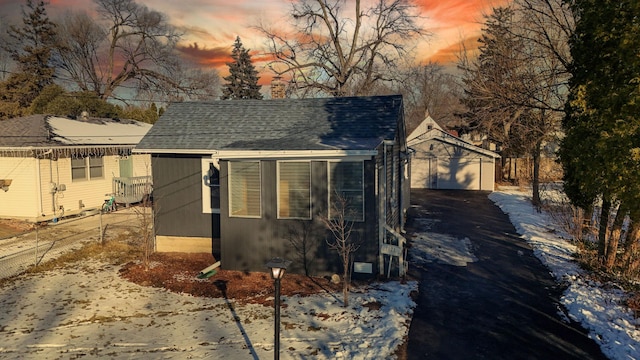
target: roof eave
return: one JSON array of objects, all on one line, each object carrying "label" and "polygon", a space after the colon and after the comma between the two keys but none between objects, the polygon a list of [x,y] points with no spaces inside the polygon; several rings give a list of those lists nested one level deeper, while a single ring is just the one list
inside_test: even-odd
[{"label": "roof eave", "polygon": [[246,159],[269,158],[276,158],[280,159],[287,158],[320,158],[343,157],[371,157],[377,155],[377,150],[222,150],[200,149],[133,149],[134,153],[180,154],[199,155],[209,155],[213,158],[226,159]]}]

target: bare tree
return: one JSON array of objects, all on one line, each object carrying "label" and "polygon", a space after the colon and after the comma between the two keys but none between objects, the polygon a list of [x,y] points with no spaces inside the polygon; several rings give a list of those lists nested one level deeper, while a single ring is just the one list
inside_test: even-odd
[{"label": "bare tree", "polygon": [[97,6],[98,22],[83,12],[69,13],[60,22],[58,60],[57,65],[63,74],[67,76],[82,90],[94,92],[104,99],[116,97],[116,90],[123,87],[133,88],[143,93],[154,92],[163,94],[170,100],[182,99],[186,97],[208,97],[218,93],[219,83],[216,72],[205,74],[185,66],[176,52],[176,45],[181,36],[169,23],[165,15],[139,4],[132,0],[93,0]]},{"label": "bare tree", "polygon": [[306,276],[310,276],[314,257],[314,251],[317,246],[318,240],[316,236],[313,222],[309,221],[298,221],[296,224],[289,227],[287,236],[290,243],[294,249],[300,263],[302,263]]},{"label": "bare tree", "polygon": [[293,2],[290,16],[293,21],[294,33],[284,34],[280,30],[262,25],[257,27],[268,40],[269,50],[274,59],[269,65],[278,75],[287,74],[296,85],[302,97],[317,93],[327,94],[333,96],[356,95],[368,95],[376,83],[391,80],[389,76],[400,60],[408,55],[410,40],[428,33],[417,25],[415,7],[410,0],[375,0],[370,7],[365,8],[360,0],[349,1],[341,0],[303,0],[299,2]]},{"label": "bare tree", "polygon": [[[145,271],[148,271],[150,267],[150,260],[151,256],[155,250],[155,215],[158,209],[153,208],[158,205],[153,203],[153,188],[151,180],[146,182],[147,183],[141,184],[144,187],[142,201],[138,204],[140,205],[133,208],[139,223],[137,223],[141,238],[140,245],[142,249],[142,261]],[[150,180],[151,178],[150,164],[145,161],[145,165],[147,176]]]},{"label": "bare tree", "polygon": [[[566,18],[561,25],[557,19],[566,10],[560,2],[552,1],[559,8],[552,7],[551,1],[535,0],[524,0],[509,7],[494,9],[494,13],[488,16],[482,36],[479,56],[472,60],[465,56],[460,57],[459,67],[464,73],[465,98],[464,102],[468,109],[466,115],[471,128],[477,128],[502,144],[503,159],[512,156],[531,156],[533,160],[532,179],[534,205],[540,205],[539,182],[540,161],[545,145],[554,142],[559,133],[567,91],[568,72],[566,67],[568,62],[567,48],[570,21]],[[553,14],[541,15],[543,11],[553,11]]]},{"label": "bare tree", "polygon": [[462,88],[457,82],[457,77],[452,74],[446,72],[444,66],[434,63],[428,63],[411,66],[401,72],[401,79],[398,83],[398,92],[402,94],[404,103],[408,130],[413,129],[423,120],[426,112],[443,126],[457,126],[460,121],[456,114],[463,112],[463,106],[460,100],[462,96]]},{"label": "bare tree", "polygon": [[[8,77],[11,64],[11,59],[9,54],[4,47],[0,46],[0,81],[4,81]],[[0,16],[0,42],[5,44],[9,42],[9,38],[7,34],[9,27],[4,16]]]},{"label": "bare tree", "polygon": [[331,233],[333,237],[326,239],[327,244],[331,250],[335,250],[339,256],[343,266],[343,303],[346,308],[348,305],[348,298],[351,280],[351,269],[354,259],[354,255],[361,245],[361,241],[352,237],[352,232],[354,223],[352,220],[351,212],[348,199],[340,193],[336,193],[328,216],[320,216],[320,220]]}]

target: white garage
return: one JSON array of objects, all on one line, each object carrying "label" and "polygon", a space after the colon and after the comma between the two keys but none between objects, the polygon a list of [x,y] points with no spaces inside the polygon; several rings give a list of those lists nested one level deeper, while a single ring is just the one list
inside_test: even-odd
[{"label": "white garage", "polygon": [[493,191],[495,182],[495,161],[501,157],[493,152],[480,148],[444,131],[429,115],[407,138],[408,145],[413,151],[411,162],[411,188],[440,189],[481,190]]}]

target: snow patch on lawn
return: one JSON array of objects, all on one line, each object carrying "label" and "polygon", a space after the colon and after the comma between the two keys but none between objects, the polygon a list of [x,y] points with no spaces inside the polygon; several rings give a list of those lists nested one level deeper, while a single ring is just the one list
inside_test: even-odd
[{"label": "snow patch on lawn", "polygon": [[[0,289],[0,358],[42,358],[77,357],[123,359],[146,357],[169,359],[202,358],[247,359],[265,359],[273,357],[274,320],[272,307],[251,304],[243,305],[223,299],[204,298],[170,292],[164,289],[138,286],[119,277],[119,267],[91,260],[74,269],[57,270],[32,276],[25,275]],[[395,282],[377,283],[351,293],[349,308],[343,308],[341,299],[334,294],[322,294],[306,297],[283,297],[281,319],[281,359],[351,359],[391,358],[407,334],[410,320],[415,304],[409,295],[418,288],[416,282],[403,283]]]}]

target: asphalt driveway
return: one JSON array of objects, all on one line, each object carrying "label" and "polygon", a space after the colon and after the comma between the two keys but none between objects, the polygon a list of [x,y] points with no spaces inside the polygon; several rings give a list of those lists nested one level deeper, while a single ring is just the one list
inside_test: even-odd
[{"label": "asphalt driveway", "polygon": [[[584,329],[564,316],[559,300],[563,289],[557,285],[548,270],[534,255],[529,245],[520,238],[507,216],[488,198],[488,192],[435,190],[412,190],[412,202],[407,229],[409,235],[422,232],[447,235],[459,239],[469,238],[470,248],[476,260],[463,266],[434,262],[419,261],[410,265],[410,274],[420,279],[420,293],[410,329],[407,353],[409,359],[606,359],[595,342],[588,338]],[[419,219],[431,219],[428,223]]]}]

